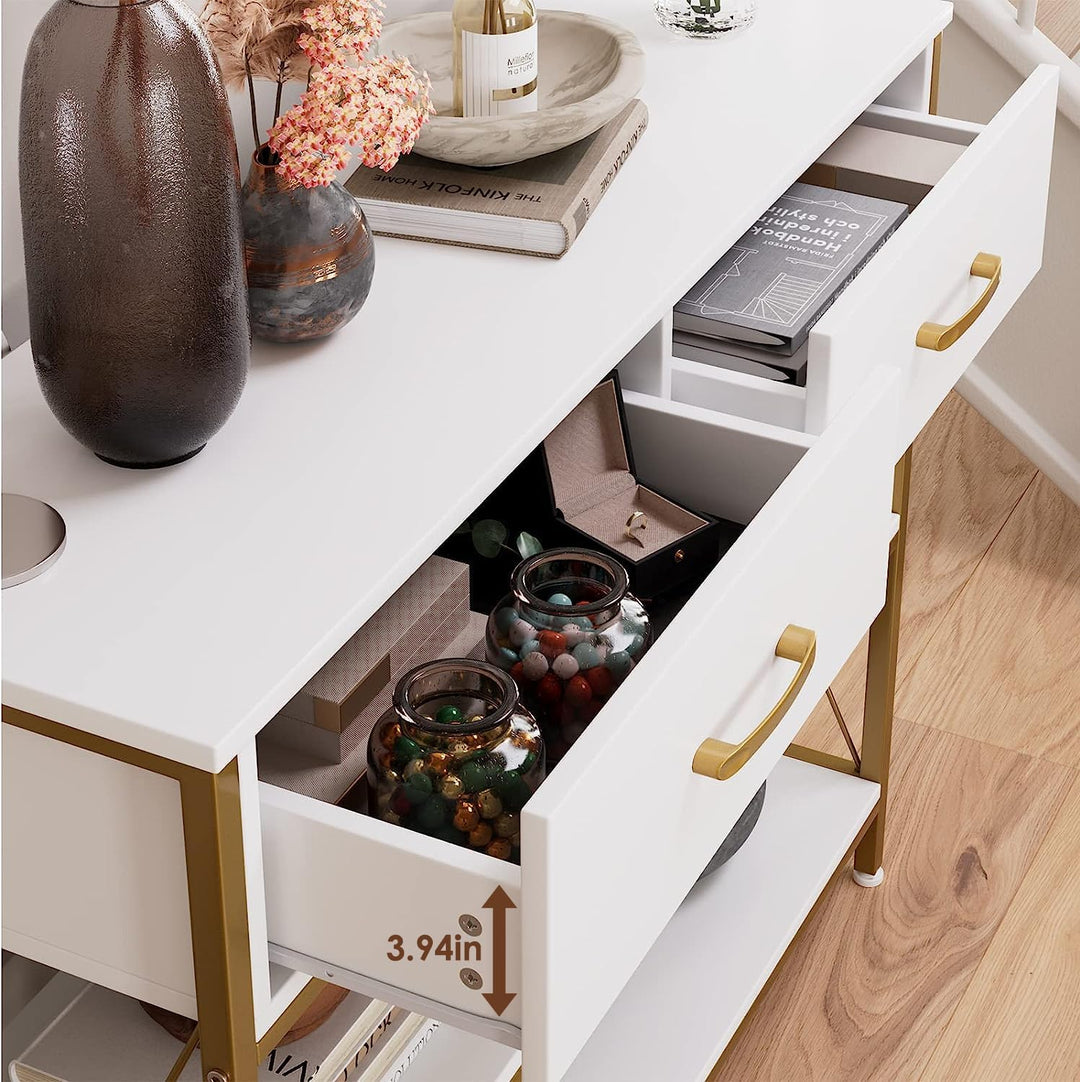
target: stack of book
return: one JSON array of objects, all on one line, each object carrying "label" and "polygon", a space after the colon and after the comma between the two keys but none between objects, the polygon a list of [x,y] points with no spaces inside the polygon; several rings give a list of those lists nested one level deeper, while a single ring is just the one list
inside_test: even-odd
[{"label": "stack of book", "polygon": [[901,203],[796,182],[676,304],[673,316],[673,351],[676,356],[756,376],[805,386],[809,330],[906,216],[909,207]]},{"label": "stack of book", "polygon": [[[54,1017],[21,1048],[5,1048],[11,1082],[143,1082],[170,1077],[181,1054],[181,1044],[146,1013],[135,999],[60,973],[38,995]],[[352,992],[324,1023],[305,1037],[271,1051],[259,1067],[258,1082],[311,1082],[317,1075],[319,1082],[398,1082],[438,1028],[440,1023]],[[197,1082],[202,1076],[199,1053],[195,1050],[178,1076],[180,1082]]]}]

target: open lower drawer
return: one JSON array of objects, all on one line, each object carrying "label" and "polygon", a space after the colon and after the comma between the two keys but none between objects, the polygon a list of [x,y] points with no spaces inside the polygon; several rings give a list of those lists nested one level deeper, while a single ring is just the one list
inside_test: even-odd
[{"label": "open lower drawer", "polygon": [[[891,508],[897,374],[880,367],[822,437],[814,438],[631,392],[625,396],[640,476],[684,503],[748,524],[740,537],[523,811],[521,868],[265,784],[260,785],[268,933],[273,958],[313,974],[376,991],[475,1031],[523,1046],[526,1082],[552,1082],[562,1076],[883,604],[888,543],[896,525]],[[788,708],[774,731],[736,773],[723,781],[693,773],[696,750],[709,737],[738,745],[779,703]],[[816,654],[805,639],[790,659],[777,656],[778,642],[790,624],[816,632]],[[514,903],[505,920],[506,1003],[495,972],[502,969],[497,888]],[[469,986],[467,968],[481,975],[483,988]],[[471,916],[483,926],[469,947]]]},{"label": "open lower drawer", "polygon": [[901,372],[901,413],[896,457],[905,450],[1005,316],[1041,266],[1056,101],[1057,69],[1048,65],[1038,68],[986,127],[882,106],[871,107],[803,177],[811,183],[909,203],[914,210],[810,331],[805,389],[677,357],[670,362],[672,399],[811,433],[820,433],[878,363],[889,363]]}]

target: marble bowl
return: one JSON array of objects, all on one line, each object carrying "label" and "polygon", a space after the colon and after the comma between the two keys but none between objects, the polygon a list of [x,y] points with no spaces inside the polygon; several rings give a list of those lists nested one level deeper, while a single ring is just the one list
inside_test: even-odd
[{"label": "marble bowl", "polygon": [[535,112],[506,117],[463,118],[452,116],[452,30],[449,12],[423,13],[385,25],[381,39],[381,52],[408,56],[416,68],[427,71],[432,82],[434,103],[439,114],[431,118],[422,131],[414,151],[430,158],[467,166],[490,167],[514,163],[555,151],[589,136],[615,117],[642,87],[645,73],[644,51],[633,33],[609,21],[584,14],[543,9],[539,13],[539,108]]}]

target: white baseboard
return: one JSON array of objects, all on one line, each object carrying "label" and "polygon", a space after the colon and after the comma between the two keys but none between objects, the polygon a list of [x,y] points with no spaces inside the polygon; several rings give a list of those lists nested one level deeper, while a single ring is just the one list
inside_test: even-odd
[{"label": "white baseboard", "polygon": [[958,383],[956,389],[975,409],[1023,453],[1076,504],[1080,505],[1080,458],[1073,454],[1013,399],[999,384],[973,364]]}]

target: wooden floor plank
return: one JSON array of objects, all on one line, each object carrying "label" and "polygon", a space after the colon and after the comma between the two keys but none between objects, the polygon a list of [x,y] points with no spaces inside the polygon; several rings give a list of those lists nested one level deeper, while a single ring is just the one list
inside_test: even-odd
[{"label": "wooden floor plank", "polygon": [[1036,11],[1036,26],[1069,57],[1073,57],[1080,48],[1080,0],[1041,0]]},{"label": "wooden floor plank", "polygon": [[1028,491],[949,611],[898,692],[897,712],[915,721],[1070,766],[1080,765],[1080,510],[1041,474]]},{"label": "wooden floor plank", "polygon": [[[1036,474],[1035,467],[954,391],[950,394],[915,442],[914,450],[898,674],[900,685]],[[865,638],[832,685],[858,744],[862,721],[862,694],[865,677],[866,645]],[[800,736],[801,741],[841,755],[845,747],[826,701],[821,700]]]},{"label": "wooden floor plank", "polygon": [[1076,1082],[1080,1077],[1080,782],[1075,782],[934,1053],[921,1082]]},{"label": "wooden floor plank", "polygon": [[711,1077],[709,1082],[786,1082],[815,1079],[911,1082],[924,1069],[1029,866],[1074,776],[1069,769],[897,719],[894,740],[894,775],[883,887],[871,890],[857,887],[845,873],[835,882]]}]

